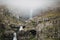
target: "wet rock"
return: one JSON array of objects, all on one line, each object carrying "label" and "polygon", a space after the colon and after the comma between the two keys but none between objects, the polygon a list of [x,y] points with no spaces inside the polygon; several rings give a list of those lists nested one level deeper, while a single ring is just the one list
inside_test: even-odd
[{"label": "wet rock", "polygon": [[17,39],[20,40],[31,40],[29,39],[33,36],[34,38],[36,35],[36,31],[35,30],[31,30],[25,31],[22,30],[22,31],[17,32]]},{"label": "wet rock", "polygon": [[17,33],[17,39],[20,40],[24,40],[25,32],[26,31],[20,31],[18,32]]},{"label": "wet rock", "polygon": [[5,40],[13,40],[13,32],[9,31],[5,31],[3,35],[4,39]]},{"label": "wet rock", "polygon": [[1,23],[0,24],[0,40],[3,40],[3,34],[5,30],[5,25]]}]

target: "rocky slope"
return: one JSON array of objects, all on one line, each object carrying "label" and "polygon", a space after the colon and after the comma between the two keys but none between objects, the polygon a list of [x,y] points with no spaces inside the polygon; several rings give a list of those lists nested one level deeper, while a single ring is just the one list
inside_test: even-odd
[{"label": "rocky slope", "polygon": [[37,36],[38,40],[41,40],[39,39],[44,40],[57,40],[58,39],[59,40],[60,38],[59,34],[60,36],[59,32],[60,33],[59,29],[60,27],[59,23],[60,25],[60,8],[56,8],[52,10],[49,10],[45,12],[41,15],[37,16],[32,19],[28,20],[27,25],[28,27],[26,28],[31,29],[35,29],[37,32]]}]

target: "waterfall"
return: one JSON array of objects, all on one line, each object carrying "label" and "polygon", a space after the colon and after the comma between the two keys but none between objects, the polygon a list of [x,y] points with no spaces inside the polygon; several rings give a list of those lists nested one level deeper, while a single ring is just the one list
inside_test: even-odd
[{"label": "waterfall", "polygon": [[21,27],[20,25],[19,31],[24,30],[22,25]]},{"label": "waterfall", "polygon": [[13,40],[17,40],[16,33],[15,31],[14,35]]},{"label": "waterfall", "polygon": [[30,13],[30,19],[32,19],[32,15],[33,11],[31,8]]},{"label": "waterfall", "polygon": [[[13,40],[17,40],[16,32],[14,32],[14,35]],[[21,27],[20,25],[19,31],[24,30],[22,25]]]}]

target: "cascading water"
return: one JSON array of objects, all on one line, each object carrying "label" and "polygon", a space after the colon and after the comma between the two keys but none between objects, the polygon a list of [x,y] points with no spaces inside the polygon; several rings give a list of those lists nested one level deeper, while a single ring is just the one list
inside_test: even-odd
[{"label": "cascading water", "polygon": [[[15,31],[14,34],[13,40],[17,40],[17,36]],[[21,27],[20,25],[19,31],[24,30],[22,25]]]},{"label": "cascading water", "polygon": [[19,31],[24,30],[22,25],[21,27],[20,25]]},{"label": "cascading water", "polygon": [[16,33],[15,31],[14,35],[13,40],[17,40]]},{"label": "cascading water", "polygon": [[32,19],[32,15],[33,11],[31,8],[30,13],[30,19]]}]

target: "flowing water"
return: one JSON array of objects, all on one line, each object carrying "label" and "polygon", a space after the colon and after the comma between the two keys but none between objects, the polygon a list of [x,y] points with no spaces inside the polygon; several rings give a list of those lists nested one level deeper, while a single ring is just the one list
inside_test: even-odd
[{"label": "flowing water", "polygon": [[20,25],[19,31],[24,30],[22,25],[21,27]]},{"label": "flowing water", "polygon": [[[15,31],[14,34],[13,40],[17,40],[17,36]],[[22,25],[21,27],[20,25],[19,31],[24,30]]]},{"label": "flowing water", "polygon": [[33,15],[31,14],[33,14],[33,10],[31,8],[30,13],[30,18],[31,20]]},{"label": "flowing water", "polygon": [[17,40],[16,31],[14,34],[13,40]]}]

